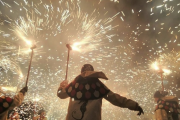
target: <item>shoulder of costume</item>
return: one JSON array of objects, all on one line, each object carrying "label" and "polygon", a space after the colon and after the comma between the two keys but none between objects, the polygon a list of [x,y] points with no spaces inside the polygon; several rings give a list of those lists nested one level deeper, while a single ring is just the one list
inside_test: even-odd
[{"label": "shoulder of costume", "polygon": [[0,99],[0,114],[1,114],[8,110],[13,102],[13,99],[9,97],[3,96],[1,96]]},{"label": "shoulder of costume", "polygon": [[92,100],[99,99],[108,94],[109,90],[110,91],[98,78],[103,78],[101,79],[109,80],[103,72],[89,71],[85,71],[76,77],[75,80],[74,80],[66,86],[66,92],[69,96],[70,97],[75,99],[76,100]]},{"label": "shoulder of costume", "polygon": [[163,100],[168,101],[173,101],[178,103],[178,98],[175,96],[164,96],[166,97],[162,98]]},{"label": "shoulder of costume", "polygon": [[86,71],[82,73],[78,76],[80,76],[84,78],[99,78],[103,79],[108,80],[108,79],[104,73],[100,71]]}]

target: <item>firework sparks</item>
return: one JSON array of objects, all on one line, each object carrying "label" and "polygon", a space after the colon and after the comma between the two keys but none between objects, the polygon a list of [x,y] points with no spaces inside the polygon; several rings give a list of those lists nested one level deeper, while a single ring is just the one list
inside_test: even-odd
[{"label": "firework sparks", "polygon": [[[125,2],[117,0],[111,0],[107,1],[103,0],[98,1],[78,0],[80,1],[68,0],[69,1],[61,0],[46,1],[38,0],[18,0],[12,1],[0,0],[0,51],[0,66],[5,70],[1,70],[0,74],[2,86],[16,86],[18,83],[18,88],[22,88],[24,84],[23,76],[27,71],[29,60],[30,46],[37,44],[38,48],[35,52],[34,62],[31,68],[30,80],[28,84],[28,94],[25,98],[25,101],[32,101],[38,98],[37,103],[41,103],[41,107],[47,110],[48,119],[65,119],[67,108],[68,100],[63,101],[56,98],[56,92],[60,81],[64,79],[66,56],[67,49],[63,46],[68,43],[72,45],[72,49],[79,52],[73,53],[69,65],[69,81],[73,80],[75,76],[79,74],[81,66],[85,63],[93,64],[96,70],[104,71],[110,80],[104,83],[113,91],[122,94],[127,97],[138,101],[142,106],[146,114],[140,118],[135,116],[135,113],[125,109],[116,110],[119,109],[111,105],[107,102],[103,101],[102,119],[104,120],[113,118],[118,115],[117,120],[126,119],[138,120],[146,118],[153,119],[154,103],[152,96],[156,90],[160,88],[159,84],[160,78],[156,73],[150,72],[148,64],[157,71],[161,70],[157,61],[151,66],[152,61],[158,60],[164,66],[162,70],[167,73],[164,77],[165,88],[172,94],[179,95],[179,90],[176,86],[179,74],[180,62],[179,25],[178,17],[180,12],[178,8],[179,4],[177,1],[167,0],[162,1],[150,0],[138,2],[139,6],[135,7],[131,6]],[[34,110],[34,107],[29,107],[28,110]],[[20,108],[16,111],[26,111]],[[29,102],[27,106],[31,106]],[[23,108],[24,103],[21,108]]]}]

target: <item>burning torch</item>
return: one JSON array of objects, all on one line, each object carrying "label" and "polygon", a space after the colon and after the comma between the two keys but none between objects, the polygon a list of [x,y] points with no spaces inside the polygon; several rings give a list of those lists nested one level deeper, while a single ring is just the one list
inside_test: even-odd
[{"label": "burning torch", "polygon": [[70,44],[66,44],[66,46],[68,49],[67,63],[66,68],[65,80],[60,83],[60,85],[63,84],[67,84],[68,82],[67,78],[68,74],[68,69],[69,61],[70,51],[73,50],[80,51],[80,48],[79,50],[78,45],[80,45],[80,43],[75,43],[71,46]]},{"label": "burning torch", "polygon": [[66,44],[66,46],[68,49],[67,64],[66,67],[66,71],[65,80],[67,80],[68,68],[69,60],[69,56],[70,52],[72,49],[72,47],[68,44]]},{"label": "burning torch", "polygon": [[160,75],[161,77],[162,91],[164,91],[163,78],[163,74],[166,74],[167,75],[171,73],[171,71],[167,69],[163,68],[163,66],[161,65],[158,64],[160,63],[155,62],[152,64],[152,68],[156,70]]}]

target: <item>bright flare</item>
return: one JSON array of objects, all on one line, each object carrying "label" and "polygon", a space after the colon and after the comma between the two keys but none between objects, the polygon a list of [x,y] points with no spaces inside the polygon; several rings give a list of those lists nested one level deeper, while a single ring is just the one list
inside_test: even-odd
[{"label": "bright flare", "polygon": [[76,51],[80,51],[80,48],[79,48],[81,44],[80,42],[77,42],[72,45],[72,49]]},{"label": "bright flare", "polygon": [[32,46],[32,42],[27,40],[24,41],[29,45]]},{"label": "bright flare", "polygon": [[165,75],[168,75],[172,72],[170,70],[166,69],[162,69]]},{"label": "bright flare", "polygon": [[158,70],[159,70],[159,67],[157,62],[154,62],[151,66],[153,69]]}]

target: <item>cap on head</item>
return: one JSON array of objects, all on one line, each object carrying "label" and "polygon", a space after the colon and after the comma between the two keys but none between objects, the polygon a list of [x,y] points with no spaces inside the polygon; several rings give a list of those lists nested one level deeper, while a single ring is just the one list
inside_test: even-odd
[{"label": "cap on head", "polygon": [[81,73],[87,71],[94,71],[94,69],[92,65],[90,64],[84,64],[82,68],[81,69]]}]

